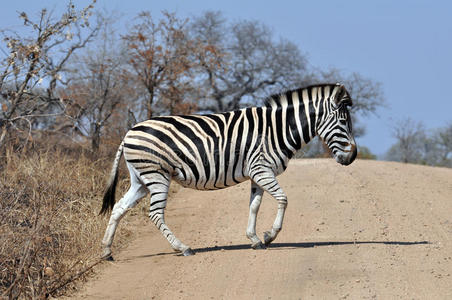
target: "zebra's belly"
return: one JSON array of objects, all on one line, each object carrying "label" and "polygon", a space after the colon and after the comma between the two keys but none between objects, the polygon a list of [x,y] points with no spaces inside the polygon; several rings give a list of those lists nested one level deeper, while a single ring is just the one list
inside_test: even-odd
[{"label": "zebra's belly", "polygon": [[204,178],[200,178],[197,182],[194,178],[184,178],[177,170],[175,175],[173,175],[172,179],[184,187],[199,190],[216,190],[225,188],[236,185],[249,179],[249,176],[239,176],[232,178],[228,178],[225,182],[224,178],[217,178],[217,180],[210,179],[209,181]]}]

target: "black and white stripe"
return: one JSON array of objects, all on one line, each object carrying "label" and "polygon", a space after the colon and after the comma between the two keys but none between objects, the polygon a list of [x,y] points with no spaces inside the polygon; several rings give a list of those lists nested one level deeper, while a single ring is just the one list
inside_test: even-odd
[{"label": "black and white stripe", "polygon": [[[225,113],[201,115],[167,116],[156,117],[138,124],[127,133],[117,153],[101,213],[113,208],[112,216],[103,241],[105,258],[111,255],[110,247],[117,224],[125,212],[136,204],[139,199],[149,191],[151,195],[150,217],[175,250],[181,251],[186,255],[192,254],[190,248],[179,241],[165,224],[163,217],[170,180],[175,180],[183,186],[201,190],[210,190],[228,187],[249,179],[253,181],[250,204],[250,218],[246,235],[251,239],[253,248],[263,247],[255,232],[255,221],[263,190],[269,193],[278,201],[278,213],[271,231],[267,232],[264,237],[265,245],[274,240],[281,228],[287,199],[275,178],[286,169],[288,162],[294,153],[318,134],[327,144],[338,162],[345,165],[351,163],[356,156],[356,148],[352,133],[351,122],[348,108],[352,103],[349,94],[341,84],[323,84],[290,91],[270,97],[264,107],[252,107]],[[114,192],[116,183],[118,164],[123,151],[131,178],[131,188],[119,202],[114,205]]]}]

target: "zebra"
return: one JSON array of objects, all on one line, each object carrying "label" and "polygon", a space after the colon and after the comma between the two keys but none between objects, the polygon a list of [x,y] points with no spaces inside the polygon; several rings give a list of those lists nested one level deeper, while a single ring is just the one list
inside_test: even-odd
[{"label": "zebra", "polygon": [[[246,234],[253,249],[261,249],[267,246],[276,238],[282,227],[287,202],[287,198],[275,177],[285,171],[289,161],[299,149],[317,135],[326,143],[337,162],[343,165],[348,165],[353,162],[357,154],[357,148],[352,132],[351,118],[348,109],[352,104],[351,96],[343,85],[337,83],[313,85],[268,97],[263,107],[250,107],[222,113],[199,115],[159,116],[137,124],[127,132],[117,151],[108,182],[100,214],[112,211],[102,243],[104,259],[112,259],[111,247],[116,229],[120,220],[128,210],[134,207],[142,197],[150,193],[150,204],[149,217],[169,243],[174,250],[185,256],[193,255],[194,251],[178,239],[164,222],[164,213],[170,181],[174,180],[184,187],[202,190],[213,190],[225,188],[251,179],[251,189],[248,224]],[[277,202],[277,214],[271,230],[264,233],[263,243],[256,234],[256,219],[264,191],[268,192]],[[115,189],[118,179],[118,167],[123,151],[130,178],[130,187],[123,197],[115,204]]]}]

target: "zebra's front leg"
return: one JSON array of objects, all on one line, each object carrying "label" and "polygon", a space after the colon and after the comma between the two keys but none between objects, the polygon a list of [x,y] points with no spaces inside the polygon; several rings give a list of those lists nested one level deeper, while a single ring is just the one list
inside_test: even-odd
[{"label": "zebra's front leg", "polygon": [[282,194],[278,194],[278,196],[274,196],[272,195],[278,202],[278,208],[277,215],[276,217],[273,225],[271,231],[268,231],[264,232],[264,242],[266,246],[270,244],[277,236],[280,231],[281,231],[285,212],[285,210],[287,206],[287,198],[281,190]]},{"label": "zebra's front leg", "polygon": [[172,232],[165,223],[164,218],[164,210],[166,206],[167,201],[167,197],[169,186],[169,181],[153,181],[148,187],[151,192],[151,200],[149,217],[162,234],[168,241],[173,249],[178,252],[182,252],[183,256],[188,256],[196,254],[191,250],[191,248],[181,242]]},{"label": "zebra's front leg", "polygon": [[257,175],[252,177],[252,180],[264,190],[268,192],[278,203],[278,208],[276,217],[273,225],[271,230],[264,232],[264,244],[269,245],[277,236],[280,231],[281,231],[285,212],[287,205],[287,198],[281,187],[279,185],[274,174],[271,170],[267,170],[264,172],[256,172]]},{"label": "zebra's front leg", "polygon": [[251,240],[251,247],[254,249],[265,249],[261,241],[256,234],[256,222],[257,216],[260,206],[262,197],[264,190],[257,185],[256,183],[252,181],[251,186],[250,207],[248,224],[246,232],[247,237]]}]

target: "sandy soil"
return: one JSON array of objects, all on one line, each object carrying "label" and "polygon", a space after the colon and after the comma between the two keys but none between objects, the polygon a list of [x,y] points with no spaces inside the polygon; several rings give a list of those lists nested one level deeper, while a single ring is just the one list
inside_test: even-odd
[{"label": "sandy soil", "polygon": [[[452,169],[437,168],[386,162],[358,161],[347,167],[340,166],[331,159],[316,160],[293,160],[279,180],[289,199],[283,230],[271,247],[265,250],[251,250],[245,234],[247,222],[250,183],[246,182],[235,187],[213,192],[204,192],[182,189],[170,200],[165,219],[178,237],[196,251],[196,256],[184,257],[176,255],[154,226],[148,221],[137,227],[138,237],[122,252],[114,253],[116,262],[104,262],[95,278],[89,281],[74,298],[79,299],[389,299],[452,299]],[[269,230],[276,212],[276,202],[266,194],[263,200],[257,223],[258,233]]]}]

